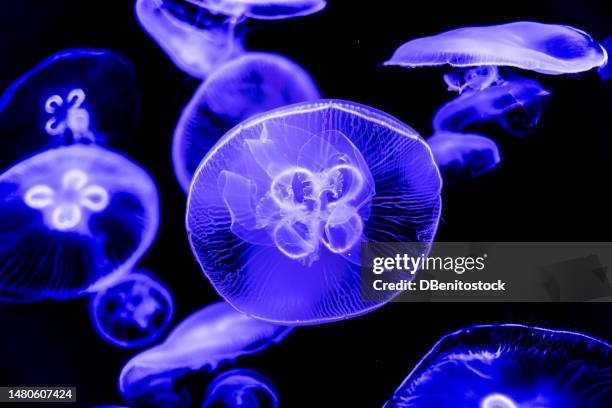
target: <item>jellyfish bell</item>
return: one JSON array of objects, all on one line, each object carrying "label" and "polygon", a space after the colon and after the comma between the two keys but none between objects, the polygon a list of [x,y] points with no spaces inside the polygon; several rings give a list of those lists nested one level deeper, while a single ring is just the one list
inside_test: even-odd
[{"label": "jellyfish bell", "polygon": [[200,161],[221,136],[234,126],[256,114],[286,105],[320,98],[319,92],[314,82],[306,71],[292,61],[280,55],[267,53],[248,53],[225,64],[213,73],[200,87],[184,110],[175,131],[173,143],[173,162],[177,178],[184,191],[188,191],[191,180]]},{"label": "jellyfish bell", "polygon": [[497,167],[501,160],[500,153],[496,143],[492,140],[485,136],[476,134],[466,134],[443,131],[434,134],[426,140],[432,151],[435,160],[441,172],[445,182],[458,182],[477,177],[490,171]]},{"label": "jellyfish bell", "polygon": [[416,39],[403,44],[385,64],[410,68],[449,65],[456,67],[467,67],[491,65],[496,66],[509,66],[551,75],[578,73],[605,65],[607,61],[607,54],[603,47],[585,32],[569,26],[525,21],[490,26],[460,28],[433,36]]},{"label": "jellyfish bell", "polygon": [[165,2],[178,3],[183,4],[184,8],[190,7],[193,13],[211,13],[220,15],[229,16],[237,20],[244,18],[250,18],[262,20],[273,20],[304,16],[315,13],[322,10],[326,5],[326,0],[161,0]]},{"label": "jellyfish bell", "polygon": [[121,372],[119,380],[119,390],[126,400],[130,400],[143,391],[143,384],[148,384],[158,378],[162,378],[175,380],[190,372],[203,370],[212,372],[222,363],[233,361],[241,356],[256,353],[283,340],[292,329],[255,319],[238,312],[225,302],[218,302],[203,308],[190,316],[182,322],[171,332],[163,343],[140,353],[127,362]]},{"label": "jellyfish bell", "polygon": [[444,105],[435,114],[433,120],[433,127],[436,132],[442,131],[463,132],[475,125],[490,121],[496,121],[509,132],[518,136],[523,135],[538,123],[550,93],[537,81],[523,78],[517,75],[512,75],[496,85],[492,85],[483,90],[464,92],[458,97]]},{"label": "jellyfish bell", "polygon": [[252,117],[227,133],[204,158],[195,174],[189,194],[186,223],[192,249],[204,272],[218,292],[237,309],[260,319],[291,325],[313,324],[343,319],[366,313],[382,305],[395,296],[395,292],[375,292],[368,287],[361,288],[361,243],[366,242],[432,242],[440,214],[441,178],[429,148],[414,130],[383,112],[356,103],[336,100],[321,100],[292,105]]},{"label": "jellyfish bell", "polygon": [[136,86],[134,70],[130,63],[118,54],[107,50],[83,49],[72,49],[59,52],[44,60],[10,85],[0,98],[0,132],[3,136],[1,143],[0,168],[6,167],[21,158],[51,147],[75,143],[93,143],[123,150],[128,145],[139,122],[140,108],[140,96]]},{"label": "jellyfish bell", "polygon": [[189,75],[197,78],[204,79],[220,65],[225,62],[234,58],[243,52],[242,38],[236,31],[236,21],[227,17],[214,17],[204,26],[198,25],[196,21],[185,20],[185,13],[176,11],[181,9],[176,6],[176,1],[160,0],[136,0],[135,12],[140,25],[163,50],[178,68]]},{"label": "jellyfish bell", "polygon": [[477,407],[486,408],[546,407],[550,408],[607,407],[612,405],[612,389],[609,385],[612,380],[612,357],[610,344],[580,333],[552,330],[513,324],[472,326],[447,335],[437,342],[406,378],[385,406],[391,408]]},{"label": "jellyfish bell", "polygon": [[168,289],[150,275],[147,271],[139,270],[120,277],[109,286],[95,293],[90,300],[90,316],[95,329],[102,338],[111,344],[124,348],[132,348],[141,347],[154,342],[165,332],[173,316],[174,303]]},{"label": "jellyfish bell", "polygon": [[241,407],[260,408],[277,408],[279,402],[278,397],[278,393],[271,380],[256,371],[245,369],[232,369],[217,376],[209,385],[205,393],[202,408],[220,407],[237,408]]},{"label": "jellyfish bell", "polygon": [[105,283],[130,270],[152,243],[157,231],[159,215],[158,194],[154,181],[143,169],[123,156],[97,146],[80,144],[48,150],[19,162],[0,175],[0,292],[3,298],[31,299],[35,300],[46,297],[58,299],[72,298],[104,287]]}]

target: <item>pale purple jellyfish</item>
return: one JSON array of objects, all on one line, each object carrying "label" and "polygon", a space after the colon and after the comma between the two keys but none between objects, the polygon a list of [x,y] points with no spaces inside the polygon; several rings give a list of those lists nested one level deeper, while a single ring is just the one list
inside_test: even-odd
[{"label": "pale purple jellyfish", "polygon": [[576,332],[552,330],[515,324],[496,324],[471,326],[446,335],[436,343],[409,374],[386,404],[384,408],[438,408],[442,407],[509,408],[606,408],[612,406],[612,356],[610,343]]},{"label": "pale purple jellyfish", "polygon": [[133,348],[145,346],[159,339],[168,327],[172,318],[174,309],[174,301],[167,288],[154,278],[146,270],[139,270],[120,277],[111,284],[94,294],[90,301],[90,317],[97,332],[104,340],[118,347],[127,348]]},{"label": "pale purple jellyfish", "polygon": [[395,296],[396,292],[374,293],[372,288],[361,285],[361,244],[383,242],[431,242],[436,232],[440,213],[441,178],[429,148],[416,132],[396,119],[378,110],[351,102],[335,100],[323,100],[281,108],[253,117],[228,132],[203,159],[194,177],[189,194],[186,223],[192,249],[204,272],[219,293],[240,311],[265,320],[294,325],[313,324],[343,319],[363,314],[383,305]]},{"label": "pale purple jellyfish", "polygon": [[431,149],[436,162],[445,181],[455,182],[477,177],[494,169],[500,163],[501,159],[497,144],[486,136],[474,134],[465,134],[441,131],[426,139]]},{"label": "pale purple jellyfish", "polygon": [[492,26],[460,28],[429,37],[412,40],[399,47],[386,65],[395,65],[409,68],[445,65],[460,67],[485,66],[509,66],[551,75],[583,72],[605,65],[607,61],[607,54],[604,48],[585,32],[569,26],[524,21]]},{"label": "pale purple jellyfish", "polygon": [[278,392],[269,378],[255,371],[246,369],[232,369],[219,375],[211,381],[205,393],[202,408],[224,407],[229,408],[277,408],[279,404]]},{"label": "pale purple jellyfish", "polygon": [[10,85],[0,98],[0,168],[4,168],[22,158],[45,149],[75,143],[96,144],[122,150],[129,144],[139,123],[140,111],[140,95],[136,87],[135,75],[132,65],[120,55],[108,50],[82,49],[72,49],[59,52],[45,59]]},{"label": "pale purple jellyfish", "polygon": [[141,398],[143,394],[150,392],[151,384],[165,384],[159,388],[167,391],[177,379],[192,371],[214,371],[221,364],[233,361],[242,356],[256,353],[265,349],[272,344],[279,343],[292,329],[252,318],[237,311],[225,302],[220,302],[205,307],[193,314],[182,322],[171,332],[163,343],[140,353],[127,362],[121,372],[119,380],[119,389],[124,399],[128,402]]},{"label": "pale purple jellyfish", "polygon": [[326,5],[326,0],[162,0],[166,3],[182,4],[184,8],[191,7],[193,13],[204,13],[203,9],[208,13],[219,15],[230,16],[236,20],[240,20],[244,18],[250,18],[264,20],[273,20],[304,16],[315,13],[322,10]]},{"label": "pale purple jellyfish", "polygon": [[131,270],[152,243],[157,231],[159,216],[158,192],[154,181],[141,167],[120,155],[99,147],[78,144],[49,150],[19,162],[0,175],[0,294],[4,297],[20,300],[49,297],[59,299],[70,298],[97,291],[118,276]]},{"label": "pale purple jellyfish", "polygon": [[[204,79],[221,64],[239,55],[243,52],[242,38],[236,34],[236,22],[230,18],[218,17],[205,26],[198,26],[195,22],[185,21],[185,13],[181,12],[180,1],[154,0],[137,0],[135,8],[137,17],[144,30],[152,37],[165,52],[177,67],[191,76]],[[199,7],[191,4],[192,9]],[[189,1],[183,0],[189,6]]]},{"label": "pale purple jellyfish", "polygon": [[462,132],[474,125],[490,121],[496,121],[505,129],[511,133],[518,135],[524,133],[537,124],[550,94],[540,83],[534,80],[522,78],[517,75],[513,74],[495,84],[480,90],[472,90],[463,93],[455,99],[442,106],[435,114],[433,118],[433,127],[435,132],[443,131]]},{"label": "pale purple jellyfish", "polygon": [[188,191],[191,180],[198,165],[204,156],[223,134],[234,126],[256,114],[286,105],[320,98],[319,92],[310,75],[294,62],[280,55],[265,53],[248,53],[225,64],[213,73],[199,88],[183,112],[174,134],[173,147],[173,162],[177,178],[184,191]]}]

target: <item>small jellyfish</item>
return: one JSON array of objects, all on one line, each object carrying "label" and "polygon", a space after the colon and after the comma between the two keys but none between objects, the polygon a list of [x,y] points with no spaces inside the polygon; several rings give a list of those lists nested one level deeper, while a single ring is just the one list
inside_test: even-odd
[{"label": "small jellyfish", "polygon": [[448,90],[456,92],[460,94],[466,91],[480,91],[485,89],[502,81],[497,66],[476,66],[478,67],[461,68],[457,69],[450,73],[444,75],[444,80],[448,86]]},{"label": "small jellyfish", "polygon": [[280,342],[292,329],[252,318],[237,311],[225,302],[219,302],[203,308],[193,314],[182,322],[171,332],[163,343],[140,353],[127,362],[120,373],[119,386],[120,392],[128,402],[136,398],[153,382],[160,377],[172,382],[190,372],[204,370],[212,372],[222,363],[233,361],[241,356],[256,353],[265,349],[271,344]]},{"label": "small jellyfish", "polygon": [[495,120],[505,129],[512,134],[521,135],[537,124],[550,94],[540,83],[534,80],[522,78],[517,75],[512,75],[497,85],[492,85],[485,89],[478,91],[465,92],[455,99],[444,105],[435,113],[433,120],[433,127],[436,132],[443,131],[463,132],[471,126],[479,124],[483,122]]},{"label": "small jellyfish", "polygon": [[210,16],[206,19],[198,14],[191,19],[187,18],[193,10],[205,11],[200,4],[185,0],[137,0],[135,7],[137,19],[143,28],[164,51],[178,68],[190,75],[197,78],[204,79],[220,65],[224,62],[236,57],[243,52],[242,38],[236,34],[236,20],[226,16]]},{"label": "small jellyfish", "polygon": [[388,302],[397,293],[389,292],[381,293],[361,284],[361,242],[431,242],[436,232],[440,213],[441,177],[428,146],[414,130],[383,112],[351,102],[335,100],[321,100],[293,105],[252,117],[227,133],[204,158],[195,174],[189,194],[186,222],[192,249],[204,272],[219,293],[237,309],[252,316],[277,323],[295,325],[314,324],[342,319],[366,313]]},{"label": "small jellyfish", "polygon": [[[599,73],[600,75],[603,80],[609,80],[612,76],[612,66],[609,62],[601,67],[600,66]],[[608,54],[609,55],[612,50],[612,37],[608,37],[603,41],[602,45]]]},{"label": "small jellyfish", "polygon": [[320,98],[319,91],[310,76],[297,64],[281,55],[264,53],[248,53],[224,65],[213,73],[200,87],[184,110],[175,132],[173,144],[173,161],[176,175],[184,191],[188,191],[191,180],[198,165],[204,156],[223,134],[234,126],[255,114],[283,106]]},{"label": "small jellyfish", "polygon": [[90,316],[96,330],[105,341],[122,348],[132,348],[141,347],[155,342],[166,330],[173,316],[174,304],[168,289],[145,272],[137,271],[123,276],[114,281],[111,285],[97,292],[90,300]]},{"label": "small jellyfish", "polygon": [[612,406],[612,357],[610,345],[600,340],[576,332],[558,331],[512,324],[472,326],[447,335],[437,342],[406,378],[385,406],[389,408],[428,408],[451,407],[496,408],[604,408]]},{"label": "small jellyfish", "polygon": [[496,143],[485,136],[476,134],[465,134],[441,131],[426,139],[432,151],[435,160],[446,182],[457,182],[477,177],[494,169],[498,165],[501,160],[500,153]]},{"label": "small jellyfish", "polygon": [[607,61],[607,54],[603,47],[585,32],[569,26],[523,21],[505,24],[481,27],[466,27],[449,31],[433,36],[412,40],[399,47],[386,65],[395,65],[409,68],[446,65],[461,67],[483,66],[487,65],[498,66],[509,66],[551,75],[582,72],[605,65]]},{"label": "small jellyfish", "polygon": [[278,393],[271,380],[259,373],[252,370],[244,369],[234,369],[223,373],[218,376],[209,384],[204,397],[202,408],[224,407],[231,408],[278,408]]},{"label": "small jellyfish", "polygon": [[78,144],[49,150],[19,162],[0,175],[0,292],[3,297],[34,300],[46,297],[58,299],[71,298],[100,289],[107,282],[131,269],[152,243],[157,231],[159,215],[158,193],[154,181],[142,168],[121,155],[99,147]]},{"label": "small jellyfish", "polygon": [[98,144],[118,149],[126,148],[139,122],[140,108],[140,96],[136,86],[133,68],[127,60],[112,51],[88,49],[73,49],[59,52],[47,58],[10,85],[0,98],[0,132],[2,136],[0,144],[0,168],[4,168],[21,158],[48,148],[77,142]]}]

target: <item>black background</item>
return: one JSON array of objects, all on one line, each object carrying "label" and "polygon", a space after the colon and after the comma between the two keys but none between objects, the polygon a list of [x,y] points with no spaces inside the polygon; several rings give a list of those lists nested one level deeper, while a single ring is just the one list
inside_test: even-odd
[{"label": "black background", "polygon": [[[504,161],[496,171],[471,182],[445,188],[442,220],[437,240],[456,241],[612,241],[612,81],[604,83],[592,72],[580,75],[549,77],[525,73],[542,81],[554,93],[535,134],[519,140],[496,130],[490,133],[499,143]],[[250,49],[282,53],[303,65],[313,76],[325,97],[346,99],[377,107],[403,120],[425,136],[429,135],[431,115],[439,105],[451,98],[441,78],[444,69],[405,70],[380,66],[403,41],[464,25],[484,25],[520,20],[562,23],[585,29],[600,41],[612,34],[612,10],[602,1],[515,0],[502,2],[480,1],[444,3],[436,1],[418,1],[380,0],[369,2],[352,0],[332,1],[326,10],[314,16],[278,22],[248,22],[247,44]],[[70,47],[110,48],[122,54],[134,63],[143,97],[143,123],[128,154],[151,172],[160,187],[162,218],[158,238],[142,262],[170,287],[176,300],[176,322],[218,298],[191,256],[183,226],[185,197],[175,181],[170,160],[171,135],[179,113],[199,83],[179,71],[137,24],[130,1],[36,0],[3,1],[0,17],[0,88],[4,87],[49,54]],[[475,323],[514,322],[581,331],[612,341],[612,304],[401,304],[391,304],[370,314],[349,321],[295,330],[283,343],[260,354],[239,360],[239,366],[256,369],[273,379],[279,389],[282,406],[380,407],[428,348],[444,333]],[[121,403],[115,384],[120,368],[133,352],[115,348],[96,336],[89,321],[86,298],[74,301],[0,306],[0,386],[64,385],[78,387],[79,407]],[[205,385],[192,389],[195,400],[199,399]]]}]

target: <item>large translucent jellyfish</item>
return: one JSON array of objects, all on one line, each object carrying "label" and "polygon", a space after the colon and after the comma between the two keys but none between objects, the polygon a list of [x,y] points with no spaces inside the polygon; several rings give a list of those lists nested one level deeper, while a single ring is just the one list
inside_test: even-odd
[{"label": "large translucent jellyfish", "polygon": [[138,124],[140,111],[140,98],[131,64],[122,57],[112,51],[88,49],[73,49],[59,52],[47,58],[10,85],[0,98],[0,150],[0,169],[5,167],[26,156],[54,146],[59,146],[76,142],[95,143],[115,148],[124,148],[130,141]]},{"label": "large translucent jellyfish", "polygon": [[612,406],[612,357],[610,345],[600,340],[576,332],[558,331],[519,325],[503,324],[495,325],[472,326],[444,336],[418,364],[400,386],[385,406],[396,408],[478,407],[483,408],[603,408]]},{"label": "large translucent jellyfish", "polygon": [[[179,69],[194,77],[204,79],[220,65],[224,62],[230,60],[243,52],[242,38],[236,34],[236,20],[228,16],[201,16],[206,10],[196,2],[185,0],[137,0],[135,8],[137,17],[144,30],[154,39]],[[196,15],[193,15],[195,9]]]},{"label": "large translucent jellyfish", "polygon": [[583,72],[606,64],[608,56],[604,48],[587,33],[569,26],[524,21],[481,27],[468,27],[456,29],[433,36],[412,40],[399,47],[386,65],[396,65],[409,68],[444,65],[448,64],[457,67],[486,66],[509,66],[552,75]]},{"label": "large translucent jellyfish", "polygon": [[153,343],[165,332],[173,316],[174,304],[168,289],[144,271],[137,271],[120,277],[109,286],[96,293],[90,300],[90,316],[96,330],[104,340],[119,347],[128,348],[141,347]]},{"label": "large translucent jellyfish", "polygon": [[183,189],[187,191],[196,168],[204,156],[223,134],[234,126],[253,115],[286,105],[320,98],[319,90],[307,72],[294,62],[280,55],[264,53],[248,53],[224,65],[210,76],[200,87],[184,110],[175,132],[173,144],[173,161],[176,175]]},{"label": "large translucent jellyfish", "polygon": [[158,193],[153,180],[142,168],[120,155],[96,146],[74,145],[49,150],[18,163],[0,175],[0,292],[4,296],[21,299],[52,298],[69,298],[100,289],[108,282],[131,269],[152,243],[157,231],[159,215]]},{"label": "large translucent jellyfish", "polygon": [[435,134],[426,140],[431,149],[436,162],[442,174],[445,181],[461,181],[477,177],[494,169],[501,161],[499,150],[496,143],[492,140],[485,136],[476,134],[463,134],[443,131]]},{"label": "large translucent jellyfish", "polygon": [[326,0],[161,0],[165,3],[183,4],[183,9],[188,9],[193,14],[199,15],[201,20],[203,14],[208,14],[228,16],[238,21],[244,18],[250,18],[264,20],[284,19],[312,14],[322,10],[326,5]]},{"label": "large translucent jellyfish", "polygon": [[[608,60],[608,63],[600,68],[599,73],[602,79],[605,80],[609,80],[612,76],[612,65]],[[612,37],[609,37],[604,40],[602,44],[609,55],[612,50]]]},{"label": "large translucent jellyfish", "polygon": [[414,130],[383,112],[351,102],[335,100],[324,100],[316,102],[296,104],[256,116],[242,123],[226,134],[204,158],[194,177],[189,196],[186,223],[192,249],[203,270],[218,292],[237,309],[255,317],[284,324],[313,324],[347,318],[368,312],[390,300],[396,293],[373,293],[369,285],[361,285],[361,244],[365,242],[431,242],[436,231],[440,213],[441,179],[429,148]]},{"label": "large translucent jellyfish", "polygon": [[290,332],[289,328],[258,320],[238,312],[225,302],[219,302],[203,308],[193,314],[178,325],[161,344],[140,353],[127,362],[120,373],[119,388],[125,400],[129,402],[147,392],[151,385],[157,383],[171,384],[177,379],[190,372],[203,370],[212,372],[221,364],[232,361],[241,356],[262,351],[271,344],[280,342]]},{"label": "large translucent jellyfish", "polygon": [[462,132],[472,125],[494,120],[511,133],[520,135],[537,124],[550,94],[539,82],[514,75],[496,85],[492,85],[482,90],[478,90],[465,92],[455,99],[444,105],[435,113],[433,120],[433,127],[436,132],[443,131]]},{"label": "large translucent jellyfish", "polygon": [[204,397],[202,408],[224,407],[231,408],[278,408],[278,393],[271,380],[259,373],[252,370],[244,369],[234,369],[223,373],[218,376],[209,384]]}]

